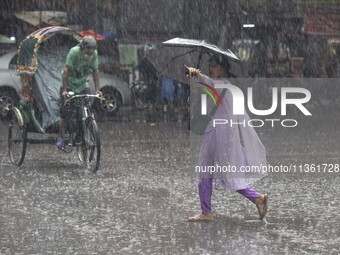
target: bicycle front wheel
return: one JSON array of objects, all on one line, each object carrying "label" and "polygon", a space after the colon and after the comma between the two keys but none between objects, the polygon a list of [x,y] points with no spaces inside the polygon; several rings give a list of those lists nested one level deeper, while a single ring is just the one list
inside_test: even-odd
[{"label": "bicycle front wheel", "polygon": [[22,117],[19,111],[20,110],[14,109],[11,113],[11,118],[9,124],[8,143],[8,147],[9,157],[12,164],[20,167],[24,160],[26,151],[27,135],[27,131],[23,123]]},{"label": "bicycle front wheel", "polygon": [[83,136],[82,151],[84,162],[87,167],[92,173],[96,173],[99,168],[100,164],[100,157],[101,147],[99,134],[97,124],[95,120],[91,118],[89,118],[86,122],[86,129]]}]

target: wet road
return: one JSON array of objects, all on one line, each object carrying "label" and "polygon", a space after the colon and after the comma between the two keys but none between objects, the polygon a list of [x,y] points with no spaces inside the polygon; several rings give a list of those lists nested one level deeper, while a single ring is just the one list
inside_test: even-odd
[{"label": "wet road", "polygon": [[[102,155],[101,168],[95,176],[88,174],[76,157],[76,153],[66,154],[49,145],[28,145],[26,158],[21,168],[10,165],[7,153],[7,127],[0,123],[0,254],[194,254],[340,254],[340,205],[339,192],[340,173],[334,171],[325,173],[274,173],[254,184],[255,188],[269,194],[268,224],[259,222],[256,207],[239,195],[226,192],[214,192],[213,203],[218,219],[213,223],[189,223],[186,218],[200,211],[194,172],[189,163],[189,134],[184,123],[143,123],[106,121],[99,123],[102,143]],[[340,134],[337,123],[318,124],[306,122],[294,130],[279,128],[257,130],[267,149],[269,163],[274,165],[305,164],[340,164]]]}]

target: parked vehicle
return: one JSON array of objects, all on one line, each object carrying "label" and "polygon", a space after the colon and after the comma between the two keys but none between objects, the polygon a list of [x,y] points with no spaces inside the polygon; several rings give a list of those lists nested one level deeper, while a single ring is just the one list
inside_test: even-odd
[{"label": "parked vehicle", "polygon": [[10,52],[0,56],[0,118],[6,117],[10,107],[12,105],[18,106],[19,102],[19,93],[21,84],[20,81],[20,77],[16,75],[17,57],[16,52]]},{"label": "parked vehicle", "polygon": [[[16,74],[17,64],[17,52],[13,51],[13,52],[6,53],[0,56],[0,118],[6,118],[10,105],[18,106],[20,99],[19,95],[20,91],[20,77]],[[118,111],[121,106],[125,106],[130,104],[131,94],[128,83],[113,75],[104,73],[100,73],[100,89],[103,93],[104,100],[94,107],[104,115],[110,115]],[[93,83],[92,78],[90,77],[89,82]],[[90,87],[94,87],[92,83]]]}]

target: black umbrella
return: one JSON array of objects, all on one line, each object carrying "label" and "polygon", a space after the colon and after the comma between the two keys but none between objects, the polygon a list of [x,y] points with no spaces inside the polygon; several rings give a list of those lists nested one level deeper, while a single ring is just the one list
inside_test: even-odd
[{"label": "black umbrella", "polygon": [[203,73],[208,74],[208,59],[213,55],[221,56],[227,59],[230,65],[230,74],[235,77],[239,77],[241,74],[241,70],[238,57],[230,50],[223,50],[216,46],[203,41],[190,39],[175,38],[164,42],[156,49],[151,51],[146,57],[151,61],[159,74],[168,76],[183,83],[189,83],[189,78],[185,74],[184,65],[195,67],[200,69]]}]

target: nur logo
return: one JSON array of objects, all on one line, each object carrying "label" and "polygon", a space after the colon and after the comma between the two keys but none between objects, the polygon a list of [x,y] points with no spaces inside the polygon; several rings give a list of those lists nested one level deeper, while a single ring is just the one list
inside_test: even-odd
[{"label": "nur logo", "polygon": [[[253,97],[253,88],[248,86],[247,91],[247,104],[249,111],[255,115],[262,116],[267,116],[275,112],[278,106],[278,96],[281,95],[281,116],[287,116],[287,110],[286,112],[287,105],[295,105],[303,114],[307,116],[313,115],[307,110],[303,104],[307,103],[311,98],[311,94],[309,90],[304,88],[292,87],[281,87],[280,94],[277,87],[272,87],[272,104],[269,109],[262,110],[254,108]],[[241,89],[235,85],[223,83],[219,83],[216,80],[216,84],[213,87],[207,84],[200,82],[198,83],[204,86],[201,90],[203,90],[206,94],[201,94],[201,115],[207,115],[207,96],[208,94],[216,106],[217,102],[213,94],[217,97],[220,105],[222,105],[222,99],[220,95],[215,88],[219,88],[226,89],[231,93],[233,100],[232,104],[233,106],[233,115],[245,115],[245,98],[243,93]],[[294,99],[288,97],[292,94],[296,94]],[[298,98],[296,98],[297,93],[301,96]]]}]

